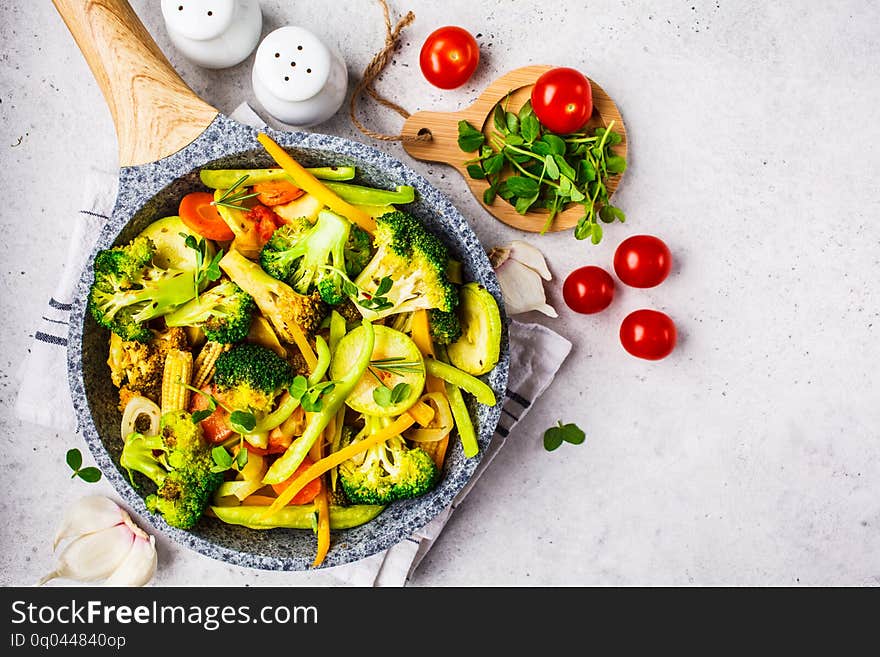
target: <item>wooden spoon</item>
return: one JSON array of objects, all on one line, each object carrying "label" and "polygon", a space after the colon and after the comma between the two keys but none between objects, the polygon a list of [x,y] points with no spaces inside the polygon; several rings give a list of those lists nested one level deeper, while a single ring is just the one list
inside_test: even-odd
[{"label": "wooden spoon", "polygon": [[[458,146],[458,121],[465,120],[488,135],[493,128],[492,113],[495,106],[509,95],[506,108],[516,113],[529,98],[535,82],[542,74],[554,67],[544,64],[514,69],[492,82],[472,105],[460,111],[449,113],[425,111],[415,113],[406,120],[402,132],[403,136],[415,136],[430,130],[432,141],[404,141],[403,146],[410,155],[417,159],[447,164],[455,168],[466,180],[472,193],[486,210],[501,221],[513,227],[530,232],[540,232],[546,223],[547,211],[543,209],[530,211],[524,215],[519,214],[511,204],[497,197],[491,205],[483,202],[483,194],[488,185],[487,181],[470,178],[464,163],[474,155],[463,152]],[[613,148],[615,154],[627,157],[627,134],[621,115],[615,103],[598,84],[590,79],[594,108],[593,114],[588,124],[589,128],[605,126],[614,121],[613,129],[623,137],[622,142]],[[572,228],[585,213],[580,204],[571,204],[556,216],[550,230],[557,231]],[[622,176],[616,175],[608,179],[607,186],[610,196],[616,189]]]}]

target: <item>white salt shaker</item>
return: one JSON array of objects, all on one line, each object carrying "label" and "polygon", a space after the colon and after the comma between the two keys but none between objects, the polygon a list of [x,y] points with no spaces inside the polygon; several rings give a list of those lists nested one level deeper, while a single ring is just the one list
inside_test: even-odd
[{"label": "white salt shaker", "polygon": [[248,57],[259,41],[262,25],[262,14],[258,0],[162,0],[161,7],[168,34],[174,44],[183,55],[198,65],[216,69],[234,66]]},{"label": "white salt shaker", "polygon": [[308,127],[324,122],[336,113],[344,100],[347,90],[348,75],[346,67],[339,53],[325,45],[320,39],[307,29],[297,26],[287,26],[275,30],[266,36],[258,47],[253,66],[252,82],[255,95],[266,111],[282,123],[298,127]]}]

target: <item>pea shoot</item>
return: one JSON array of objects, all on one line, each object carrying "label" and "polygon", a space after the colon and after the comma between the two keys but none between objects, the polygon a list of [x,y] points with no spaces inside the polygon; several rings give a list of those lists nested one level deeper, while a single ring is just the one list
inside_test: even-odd
[{"label": "pea shoot", "polygon": [[583,205],[585,213],[574,228],[574,236],[579,240],[590,238],[593,244],[599,244],[603,234],[601,223],[625,222],[625,213],[611,204],[607,183],[610,176],[624,173],[627,165],[625,158],[615,154],[612,148],[622,142],[622,136],[613,130],[614,120],[605,128],[563,135],[554,134],[542,126],[533,112],[530,102],[526,102],[517,114],[509,111],[499,102],[493,113],[493,131],[488,140],[482,132],[463,119],[458,123],[458,144],[463,151],[477,155],[466,163],[468,174],[475,179],[484,179],[489,183],[482,200],[489,206],[499,197],[512,204],[521,215],[537,208],[546,209],[549,213],[541,234],[549,230],[556,216],[571,202]]}]

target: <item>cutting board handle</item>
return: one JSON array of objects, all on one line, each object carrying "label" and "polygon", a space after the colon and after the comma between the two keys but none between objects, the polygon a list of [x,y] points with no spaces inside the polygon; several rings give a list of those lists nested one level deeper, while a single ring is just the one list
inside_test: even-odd
[{"label": "cutting board handle", "polygon": [[217,110],[197,96],[175,71],[126,0],[52,0],[82,52],[106,99],[117,131],[120,166],[131,166],[155,161],[179,151],[202,133],[218,114]]}]

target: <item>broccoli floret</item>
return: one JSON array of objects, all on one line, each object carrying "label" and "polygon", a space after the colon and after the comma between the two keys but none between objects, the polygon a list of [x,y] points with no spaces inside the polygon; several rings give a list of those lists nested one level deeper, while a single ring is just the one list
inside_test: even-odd
[{"label": "broccoli floret", "polygon": [[200,326],[208,340],[225,344],[242,341],[248,334],[255,308],[253,298],[232,281],[223,281],[165,317],[165,321],[168,326]]},{"label": "broccoli floret", "polygon": [[191,414],[181,411],[166,414],[162,417],[160,435],[148,436],[138,433],[133,433],[126,437],[121,457],[121,465],[127,469],[131,478],[133,470],[139,472],[153,481],[157,487],[157,492],[146,497],[146,506],[151,511],[160,513],[168,524],[179,528],[188,529],[195,525],[208,505],[212,495],[223,480],[223,474],[212,472],[213,462],[210,447],[204,439],[200,425],[192,423]]},{"label": "broccoli floret", "polygon": [[383,295],[392,306],[381,310],[358,307],[365,318],[374,319],[404,312],[434,308],[449,312],[454,310],[458,302],[457,290],[447,277],[448,251],[441,241],[433,235],[417,220],[407,213],[397,211],[378,217],[374,241],[377,251],[355,281],[358,289],[372,297],[384,278],[389,277],[392,281],[392,289]]},{"label": "broccoli floret", "polygon": [[345,262],[345,271],[350,278],[354,278],[359,275],[371,258],[372,254],[372,240],[370,235],[364,230],[356,225],[352,224],[344,250]]},{"label": "broccoli floret", "polygon": [[431,336],[434,342],[438,344],[447,345],[457,341],[462,336],[462,329],[458,315],[455,311],[446,311],[438,309],[432,309],[428,311],[428,317]]},{"label": "broccoli floret", "polygon": [[[432,488],[438,479],[439,471],[430,456],[420,448],[408,448],[402,437],[396,436],[339,465],[339,480],[347,498],[356,504],[387,504],[396,500],[413,498],[422,495]],[[373,433],[390,424],[390,418],[367,416],[364,430],[355,437],[355,441]]]},{"label": "broccoli floret", "polygon": [[289,284],[293,289],[301,294],[317,291],[325,302],[333,305],[341,303],[345,298],[342,289],[342,280],[337,271],[347,271],[345,253],[351,230],[351,223],[343,217],[327,210],[320,212],[314,225],[305,228],[301,222],[279,228],[261,251],[260,263],[264,270],[272,276]]},{"label": "broccoli floret", "polygon": [[137,237],[127,245],[99,251],[94,260],[94,282],[90,291],[88,303],[89,309],[96,322],[126,340],[148,341],[154,336],[146,324],[151,320],[164,315],[197,296],[196,270],[162,269],[151,263],[157,247],[148,237]]},{"label": "broccoli floret", "polygon": [[231,249],[220,262],[221,269],[241,288],[251,296],[262,313],[272,324],[279,336],[288,343],[296,343],[294,332],[296,326],[303,334],[310,334],[319,327],[325,313],[325,305],[317,293],[308,296],[300,294],[285,283],[267,274],[258,263],[249,260],[237,251]]},{"label": "broccoli floret", "polygon": [[230,405],[237,409],[252,409],[258,411],[267,411],[280,391],[291,383],[295,375],[290,364],[271,350],[258,344],[243,343],[234,346],[228,351],[221,353],[216,360],[214,380],[216,392]]},{"label": "broccoli floret", "polygon": [[[428,313],[430,333],[433,343],[445,345],[453,343],[461,337],[462,331],[460,321],[456,312],[431,309]],[[402,313],[395,315],[391,328],[407,334],[412,333],[412,322],[414,313]]]},{"label": "broccoli floret", "polygon": [[130,396],[137,395],[144,396],[158,403],[160,394],[165,358],[170,350],[189,350],[189,345],[185,331],[181,328],[171,328],[161,332],[152,332],[150,342],[126,341],[114,333],[110,335],[108,363],[111,373],[111,379],[114,385],[120,388],[120,411],[124,408]]}]

